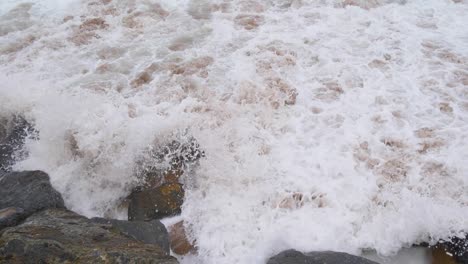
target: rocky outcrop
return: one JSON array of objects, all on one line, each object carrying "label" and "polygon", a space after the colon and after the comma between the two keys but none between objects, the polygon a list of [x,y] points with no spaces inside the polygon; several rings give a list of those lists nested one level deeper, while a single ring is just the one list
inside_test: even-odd
[{"label": "rocky outcrop", "polygon": [[130,197],[130,201],[128,211],[128,219],[131,220],[147,221],[155,219],[159,219],[170,216],[180,214],[184,196],[184,191],[181,184],[175,183],[170,183],[168,184],[164,184],[158,188],[133,192]]},{"label": "rocky outcrop", "polygon": [[28,135],[33,135],[37,134],[31,124],[27,122],[24,118],[17,116],[10,119],[0,119],[0,171],[10,171],[12,166],[15,162],[17,160],[23,157],[26,153],[21,153],[21,150]]},{"label": "rocky outcrop", "polygon": [[191,173],[191,168],[196,165],[199,159],[205,155],[197,142],[193,137],[184,142],[172,141],[160,147],[151,148],[146,154],[146,158],[138,162],[140,168],[137,171],[137,176],[142,180],[141,185],[136,187],[127,199],[129,203],[128,210],[128,219],[134,221],[134,220],[147,221],[176,215],[181,213],[181,208],[184,198],[184,191],[183,186],[179,180],[182,175]]},{"label": "rocky outcrop", "polygon": [[0,213],[0,230],[5,227],[14,225],[34,213],[47,208],[65,208],[61,194],[56,191],[51,185],[47,174],[41,171],[24,171],[20,172],[11,172],[5,173],[0,176]]},{"label": "rocky outcrop", "polygon": [[345,253],[328,251],[304,253],[294,250],[288,250],[282,252],[268,260],[267,264],[379,264],[364,258],[352,255]]},{"label": "rocky outcrop", "polygon": [[194,245],[188,240],[185,229],[183,220],[169,227],[169,234],[171,250],[175,253],[179,255],[185,255],[189,253],[193,253],[197,251]]},{"label": "rocky outcrop", "polygon": [[134,239],[142,242],[148,244],[158,245],[166,254],[170,254],[169,246],[169,242],[168,233],[164,225],[160,221],[156,220],[146,222],[140,221],[128,221],[111,219],[97,218],[92,218],[91,220],[102,225],[102,227],[108,229],[113,228],[123,234]]},{"label": "rocky outcrop", "polygon": [[[145,155],[146,157],[138,162],[137,177],[141,179],[141,185],[137,186],[126,200],[128,203],[128,220],[133,221],[148,221],[176,215],[181,213],[181,209],[184,199],[184,191],[183,186],[180,181],[181,176],[193,173],[193,169],[198,164],[198,160],[204,156],[204,152],[194,138],[190,138],[182,142],[178,141],[172,141],[162,146],[149,149]],[[183,223],[183,221],[171,226],[169,235],[170,247],[175,254],[183,255],[196,252],[196,248],[189,241],[186,235]]]},{"label": "rocky outcrop", "polygon": [[172,264],[178,263],[176,259],[168,255],[166,250],[155,244],[145,244],[126,235],[113,225],[102,224],[64,209],[48,209],[30,216],[21,225],[4,229],[0,239],[0,263],[139,263]]}]

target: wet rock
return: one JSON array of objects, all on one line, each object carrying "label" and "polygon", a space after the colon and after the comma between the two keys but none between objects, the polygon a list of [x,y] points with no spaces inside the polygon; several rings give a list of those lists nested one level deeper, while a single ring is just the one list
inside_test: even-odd
[{"label": "wet rock", "polygon": [[176,215],[181,213],[181,207],[183,203],[184,195],[184,191],[181,184],[175,183],[168,183],[154,189],[133,192],[129,197],[128,220],[134,220],[147,221],[155,219],[159,219],[170,216]]},{"label": "wet rock", "polygon": [[434,264],[457,264],[457,263],[453,257],[453,256],[448,254],[443,248],[437,247],[435,248],[433,248],[431,252],[432,262]]},{"label": "wet rock", "polygon": [[8,208],[0,209],[0,230],[4,229],[3,228],[15,225],[19,222],[20,222],[24,213],[24,209],[17,207],[6,207]]},{"label": "wet rock", "polygon": [[346,253],[327,251],[305,253],[305,254],[295,250],[288,250],[282,252],[268,260],[267,264],[377,264],[377,263],[364,258],[352,255]]},{"label": "wet rock", "polygon": [[145,244],[129,237],[114,229],[93,221],[77,214],[63,209],[47,209],[30,216],[21,225],[5,229],[0,239],[0,263],[140,263],[173,264],[178,263],[176,259],[168,255],[164,249],[155,244]]},{"label": "wet rock", "polygon": [[180,168],[173,167],[165,170],[154,168],[149,169],[144,173],[143,180],[143,184],[135,189],[137,190],[144,190],[153,189],[168,183],[179,183],[179,179],[185,172]]},{"label": "wet rock", "polygon": [[448,256],[452,256],[455,261],[460,264],[468,264],[468,234],[466,234],[465,237],[454,237],[447,241],[442,241],[435,245],[433,251],[438,252],[445,252]]},{"label": "wet rock", "polygon": [[158,159],[163,160],[169,161],[169,164],[173,167],[178,168],[182,167],[183,168],[198,161],[202,157],[204,157],[204,151],[200,149],[198,142],[194,138],[190,138],[185,142],[175,141],[175,140],[166,145],[162,149],[156,150],[158,151],[154,155],[158,157]]},{"label": "wet rock", "polygon": [[134,239],[142,242],[146,244],[151,244],[158,245],[166,254],[170,254],[169,245],[169,238],[168,233],[164,225],[160,221],[156,220],[151,221],[147,222],[139,221],[128,221],[111,219],[97,218],[92,218],[91,220],[96,223],[102,224],[106,228],[114,228],[121,233]]},{"label": "wet rock", "polygon": [[7,136],[7,129],[6,125],[7,121],[3,119],[0,118],[0,142],[2,142]]},{"label": "wet rock", "polygon": [[24,144],[25,140],[28,136],[35,136],[36,132],[31,124],[27,122],[24,118],[17,116],[10,119],[0,119],[0,171],[10,171],[13,164],[18,160],[25,156],[25,152],[20,152]]},{"label": "wet rock", "polygon": [[165,160],[170,160],[170,165],[181,164],[175,166],[181,167],[179,166],[185,167],[196,162],[205,155],[204,151],[200,147],[196,139],[190,138],[183,142],[177,141],[173,141],[166,145],[160,153],[160,155],[163,155]]},{"label": "wet rock", "polygon": [[137,187],[136,191],[146,190],[156,188],[166,183],[179,183],[179,178],[184,174],[190,174],[200,158],[204,157],[204,152],[194,138],[191,138],[183,142],[175,140],[161,147],[157,147],[150,150],[144,160],[139,161],[137,175],[142,181],[142,185]]},{"label": "wet rock", "polygon": [[[51,185],[47,174],[41,171],[24,171],[20,172],[11,172],[5,173],[0,176],[0,209],[5,209],[4,213],[7,217],[3,220],[2,225],[10,226],[16,224],[30,215],[46,208],[65,208],[61,194],[54,189]],[[12,208],[8,209],[10,207],[16,208],[13,214]]]},{"label": "wet rock", "polygon": [[193,244],[189,242],[188,238],[187,238],[184,226],[184,222],[180,221],[169,228],[170,247],[173,252],[179,255],[185,255],[192,252],[195,252],[196,250]]}]

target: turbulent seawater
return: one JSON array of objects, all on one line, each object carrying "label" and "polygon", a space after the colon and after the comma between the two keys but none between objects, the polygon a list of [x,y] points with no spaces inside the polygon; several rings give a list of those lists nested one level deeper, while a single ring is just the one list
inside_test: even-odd
[{"label": "turbulent seawater", "polygon": [[4,116],[19,112],[37,127],[39,140],[28,140],[26,147],[30,157],[14,165],[16,169],[41,169],[49,173],[53,184],[63,195],[68,207],[87,216],[127,217],[119,204],[139,182],[138,168],[149,149],[173,140],[183,141],[194,137],[205,152],[205,157],[182,179],[186,188],[186,198],[181,216],[186,222],[190,237],[198,245],[198,255],[182,258],[182,263],[262,263],[271,255],[288,248],[303,250],[335,250],[359,254],[361,250],[374,249],[380,254],[389,255],[420,241],[434,241],[468,230],[468,2],[463,0],[174,0],[1,0],[0,5],[0,111]]}]

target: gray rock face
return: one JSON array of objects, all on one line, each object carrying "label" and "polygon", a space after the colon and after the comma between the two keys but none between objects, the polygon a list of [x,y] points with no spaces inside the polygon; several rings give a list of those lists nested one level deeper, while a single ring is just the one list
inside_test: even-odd
[{"label": "gray rock face", "polygon": [[21,117],[15,117],[11,120],[0,120],[0,171],[10,171],[12,166],[18,158],[19,159],[26,154],[21,152],[25,140],[28,135],[35,135],[36,133],[33,127],[26,120]]},{"label": "gray rock face", "polygon": [[20,225],[4,229],[0,239],[0,263],[139,263],[172,264],[178,263],[176,259],[168,255],[166,251],[157,245],[143,243],[124,235],[114,227],[101,224],[69,211],[62,209],[47,209],[30,216]]},{"label": "gray rock face", "polygon": [[352,255],[345,253],[328,251],[318,252],[312,252],[304,254],[298,251],[294,250],[288,250],[282,252],[268,260],[267,264],[379,264],[364,258]]},{"label": "gray rock face", "polygon": [[164,225],[160,221],[156,220],[151,221],[147,222],[141,221],[128,221],[118,220],[99,218],[92,218],[91,220],[96,223],[102,224],[106,228],[112,227],[116,229],[125,235],[142,242],[146,244],[152,244],[160,246],[168,255],[170,253],[169,246],[169,240],[168,233]]},{"label": "gray rock face", "polygon": [[20,172],[10,172],[0,175],[0,210],[3,210],[3,218],[0,213],[0,230],[5,227],[14,225],[34,213],[46,208],[65,208],[61,194],[56,191],[51,185],[47,174],[41,171],[24,171]]}]

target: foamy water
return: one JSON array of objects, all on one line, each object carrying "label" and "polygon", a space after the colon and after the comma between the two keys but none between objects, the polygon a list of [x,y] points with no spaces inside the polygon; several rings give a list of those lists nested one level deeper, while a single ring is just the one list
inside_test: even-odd
[{"label": "foamy water", "polygon": [[191,173],[184,175],[186,197],[181,218],[185,220],[191,239],[196,240],[198,255],[181,258],[182,263],[263,263],[270,256],[289,247],[304,251],[335,250],[358,254],[364,249],[375,249],[379,254],[389,255],[420,241],[434,241],[468,230],[468,2],[447,0],[354,0],[280,0],[276,1],[226,0],[104,0],[30,1],[7,0],[0,2],[0,113],[21,112],[40,130],[39,141],[27,141],[29,158],[15,165],[17,169],[42,169],[50,174],[53,185],[62,193],[69,208],[88,216],[127,217],[117,207],[139,180],[134,174],[148,149],[174,139],[182,141],[195,137],[207,155]]}]

